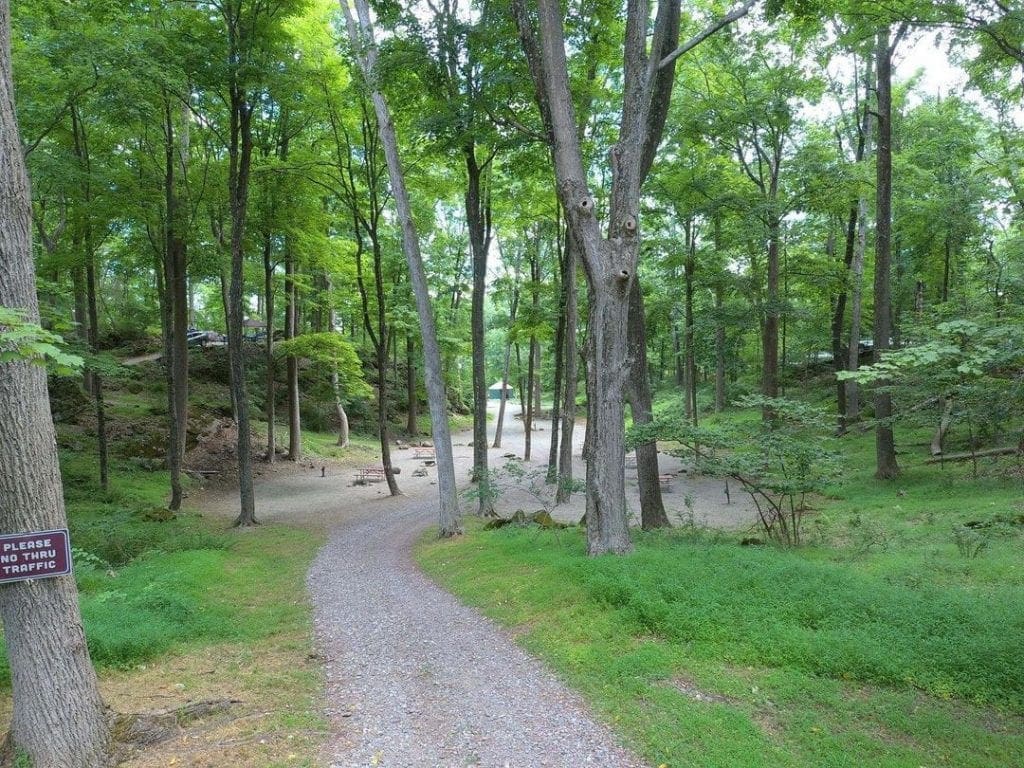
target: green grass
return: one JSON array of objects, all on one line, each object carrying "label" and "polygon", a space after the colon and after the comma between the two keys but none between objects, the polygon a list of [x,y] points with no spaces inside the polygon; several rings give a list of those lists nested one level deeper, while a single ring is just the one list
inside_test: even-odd
[{"label": "green grass", "polygon": [[[279,526],[266,526],[244,531],[228,531],[221,522],[210,522],[194,512],[180,513],[175,519],[160,523],[147,519],[147,513],[165,504],[168,486],[167,473],[139,471],[126,462],[113,462],[110,491],[102,492],[96,483],[94,457],[84,454],[65,454],[62,459],[69,522],[82,615],[92,659],[98,667],[128,668],[176,648],[236,641],[257,642],[272,635],[308,629],[309,613],[304,596],[304,575],[323,538],[312,532]],[[0,665],[0,685],[9,686],[9,668]]]},{"label": "green grass", "polygon": [[[514,529],[486,532],[471,523],[467,536],[451,542],[422,542],[417,556],[428,572],[467,601],[516,631],[521,643],[546,660],[650,761],[671,766],[933,766],[1014,766],[1024,764],[1024,597],[1019,587],[1020,535],[1001,540],[976,559],[960,557],[949,535],[951,521],[966,513],[961,502],[973,497],[998,506],[1012,500],[1012,489],[997,485],[986,497],[979,486],[934,491],[934,476],[887,489],[872,497],[856,472],[845,489],[860,500],[822,502],[832,522],[822,544],[797,550],[740,547],[732,538],[702,530],[636,535],[637,551],[630,556],[587,559],[579,531],[556,534]],[[885,520],[897,498],[912,510],[891,523],[914,531],[862,552],[855,529]],[[851,527],[845,516],[860,515],[860,523]]]}]

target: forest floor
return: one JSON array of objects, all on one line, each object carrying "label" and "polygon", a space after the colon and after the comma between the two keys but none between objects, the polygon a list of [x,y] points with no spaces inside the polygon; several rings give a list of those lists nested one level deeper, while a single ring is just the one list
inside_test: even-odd
[{"label": "forest floor", "polygon": [[[327,714],[331,732],[323,758],[333,768],[375,765],[410,766],[574,766],[578,765],[631,766],[642,764],[616,746],[616,739],[590,715],[584,703],[516,645],[510,635],[427,580],[411,562],[412,545],[436,519],[436,468],[417,458],[415,446],[392,451],[403,496],[389,497],[385,483],[354,484],[359,464],[320,461],[284,466],[257,481],[257,516],[262,522],[329,531],[329,540],[311,569],[307,583],[313,600],[318,656],[326,665]],[[583,514],[583,496],[577,492],[570,504],[551,508],[552,487],[542,483],[549,435],[545,428],[534,431],[533,462],[523,463],[524,427],[509,409],[504,428],[502,448],[488,450],[501,494],[494,504],[501,515],[547,508],[560,520],[576,523]],[[662,456],[662,472],[674,477],[665,492],[665,502],[676,522],[697,517],[706,524],[735,527],[754,523],[752,508],[736,500],[729,504],[720,481],[690,476],[677,458]],[[229,521],[237,511],[236,491],[212,488],[195,502],[205,513]],[[471,433],[453,435],[457,478],[468,481],[472,460]],[[631,507],[638,510],[635,468],[628,471]],[[582,478],[582,429],[576,431],[577,476]],[[471,516],[477,502],[464,498],[463,513]]]}]

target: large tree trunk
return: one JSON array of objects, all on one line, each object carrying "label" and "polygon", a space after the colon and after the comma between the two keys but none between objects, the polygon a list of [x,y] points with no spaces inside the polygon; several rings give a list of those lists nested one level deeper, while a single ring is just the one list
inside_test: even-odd
[{"label": "large tree trunk", "polygon": [[587,375],[588,412],[585,455],[587,465],[586,486],[586,513],[588,553],[592,555],[608,553],[624,553],[632,550],[625,504],[625,456],[624,389],[629,372],[627,368],[629,303],[627,285],[614,285],[611,290],[590,290],[589,297]]},{"label": "large tree trunk", "polygon": [[478,485],[478,515],[491,516],[494,512],[488,463],[486,355],[484,313],[487,261],[491,232],[489,193],[482,190],[482,176],[485,170],[478,164],[474,142],[470,139],[465,146],[467,181],[465,205],[472,256],[473,287],[471,313],[473,410],[473,479]]},{"label": "large tree trunk", "polygon": [[649,9],[646,3],[629,4],[624,34],[624,89],[619,139],[610,156],[612,182],[606,237],[595,215],[595,202],[588,189],[569,85],[561,5],[553,0],[538,0],[536,19],[539,36],[523,0],[516,0],[512,8],[550,140],[560,201],[567,214],[586,271],[589,293],[588,351],[587,509],[588,554],[621,553],[633,549],[628,532],[624,469],[624,390],[629,374],[627,332],[630,286],[635,277],[639,253],[639,200],[642,183],[649,170],[664,127],[674,75],[674,50],[678,39],[679,2],[659,3],[649,46],[654,61],[648,60]]},{"label": "large tree trunk", "polygon": [[461,533],[461,524],[451,440],[448,422],[447,399],[442,362],[427,282],[399,153],[394,126],[384,95],[378,90],[376,67],[377,49],[374,41],[367,0],[355,0],[358,24],[348,4],[342,3],[350,41],[357,54],[364,78],[369,86],[378,124],[378,129],[387,162],[389,178],[401,228],[403,246],[420,324],[424,355],[425,379],[431,418],[438,475],[439,507],[439,534],[443,539]]},{"label": "large tree trunk", "polygon": [[[653,421],[652,398],[648,376],[646,341],[646,326],[642,294],[639,279],[634,279],[630,292],[628,325],[629,351],[632,362],[630,374],[629,393],[633,422],[637,425],[647,425]],[[657,444],[655,440],[637,445],[636,452],[642,528],[646,530],[668,527],[669,523],[662,499]]]},{"label": "large tree trunk", "polygon": [[[80,616],[74,577],[66,576],[7,584],[0,589],[0,614],[11,672],[13,703],[10,738],[14,748],[24,752],[36,768],[99,768],[108,764],[109,724],[90,659]],[[7,532],[42,531],[67,527],[55,434],[50,414],[45,367],[21,361],[0,363],[0,530]],[[24,311],[26,322],[39,323],[30,232],[30,195],[15,116],[10,67],[9,0],[0,0],[0,254],[0,306]]]},{"label": "large tree trunk", "polygon": [[[891,288],[890,284],[891,254],[892,135],[891,70],[890,30],[886,27],[878,32],[876,53],[877,71],[877,118],[878,122],[876,180],[876,249],[874,283],[874,358],[877,363],[885,351],[890,348],[891,328]],[[876,425],[876,478],[891,479],[899,475],[894,442],[891,395],[885,390],[884,386],[875,392],[874,400]]]}]

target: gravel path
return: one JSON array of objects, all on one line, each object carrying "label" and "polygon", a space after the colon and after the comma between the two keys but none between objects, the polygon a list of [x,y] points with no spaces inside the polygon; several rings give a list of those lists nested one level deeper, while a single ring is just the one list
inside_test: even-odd
[{"label": "gravel path", "polygon": [[[256,490],[258,519],[329,530],[331,538],[312,566],[307,582],[313,601],[319,651],[326,661],[327,707],[332,727],[324,763],[332,768],[388,767],[393,768],[575,768],[583,764],[612,768],[638,768],[644,764],[620,748],[611,732],[593,720],[581,699],[561,685],[541,664],[516,646],[508,634],[430,582],[411,562],[411,546],[426,526],[436,522],[437,489],[434,468],[417,477],[423,466],[412,450],[394,450],[404,497],[390,498],[383,484],[352,486],[354,470],[329,465],[325,475],[314,465],[285,468],[260,479]],[[728,528],[744,528],[754,522],[753,508],[743,499],[726,500],[721,481],[694,475],[677,458],[661,455],[661,470],[675,478],[663,495],[672,520]],[[543,427],[535,433],[534,462],[519,462],[526,474],[508,485],[495,505],[502,516],[543,506],[552,489],[539,480],[550,437]],[[521,420],[506,420],[503,447],[489,451],[491,466],[500,472],[510,453],[521,457],[525,437]],[[206,494],[202,509],[230,521],[237,513],[237,490],[224,489]],[[461,434],[453,441],[457,478],[466,478],[472,465],[471,435]],[[570,504],[553,509],[556,518],[575,523],[583,513],[584,498],[577,493]],[[639,512],[635,470],[627,470],[627,500],[634,520]],[[583,429],[575,430],[576,454],[582,447]],[[576,477],[584,476],[582,461],[577,459]],[[470,514],[474,504],[465,501],[462,512]]]},{"label": "gravel path", "polygon": [[518,648],[502,630],[437,587],[419,572],[409,558],[412,544],[425,527],[436,520],[436,504],[432,499],[371,502],[369,510],[337,526],[310,571],[307,583],[314,602],[318,645],[326,661],[328,710],[333,732],[325,757],[332,768],[387,766],[398,768],[516,768],[598,766],[605,768],[639,768],[644,764],[618,746],[613,735],[589,715],[584,705],[534,659]]}]

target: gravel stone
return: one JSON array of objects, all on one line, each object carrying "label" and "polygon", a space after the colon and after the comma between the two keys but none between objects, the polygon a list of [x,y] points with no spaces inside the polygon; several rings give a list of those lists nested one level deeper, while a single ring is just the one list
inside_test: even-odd
[{"label": "gravel stone", "polygon": [[420,573],[411,559],[411,547],[424,528],[436,520],[436,501],[397,499],[372,503],[334,529],[307,576],[312,599],[319,652],[326,659],[327,709],[333,732],[324,757],[331,768],[393,767],[398,768],[577,768],[582,765],[609,768],[641,768],[646,764],[622,748],[609,730],[595,720],[577,694],[570,691],[536,660],[514,644],[505,631],[459,602]]}]

